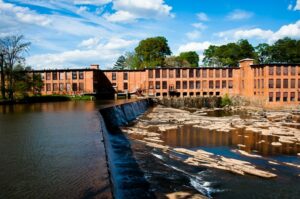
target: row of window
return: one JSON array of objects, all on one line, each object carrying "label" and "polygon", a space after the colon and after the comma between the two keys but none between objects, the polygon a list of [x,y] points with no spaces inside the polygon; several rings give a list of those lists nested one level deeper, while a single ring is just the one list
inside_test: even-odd
[{"label": "row of window", "polygon": [[[201,92],[203,93],[199,92],[181,92],[183,93],[178,93],[177,97],[178,95],[178,97],[181,96],[202,96],[200,95],[205,96],[220,96],[220,92]],[[163,92],[163,93],[158,92],[154,94],[158,97],[161,96],[168,96],[168,93],[167,92]]]},{"label": "row of window", "polygon": [[[221,80],[213,81],[208,81],[204,80],[204,81],[200,82],[202,81],[176,81],[175,89],[199,89],[203,88],[204,89],[210,88],[208,89],[221,89],[219,88],[225,89],[227,88],[232,89],[233,87],[233,82],[232,80],[226,81],[227,80],[219,81]],[[161,81],[163,82],[157,81],[155,83],[155,89],[160,89],[162,86],[162,89],[168,89],[168,82],[166,81]],[[149,81],[149,89],[153,89],[154,87],[154,83],[153,81]],[[169,85],[169,89],[172,90],[174,89],[174,85]]]},{"label": "row of window", "polygon": [[71,83],[62,84],[64,83],[58,83],[60,84],[56,83],[50,84],[51,83],[46,83],[46,91],[65,91],[69,92],[74,91],[84,91],[84,83],[78,83],[80,84],[75,83],[69,84]]},{"label": "row of window", "polygon": [[155,78],[175,78],[173,77],[180,78],[191,78],[198,77],[207,78],[207,77],[211,78],[215,77],[218,78],[222,77],[223,78],[228,78],[226,77],[232,78],[233,76],[233,69],[205,69],[201,68],[203,69],[161,69],[149,70],[149,74],[148,76],[149,78],[153,78],[155,74]]},{"label": "row of window", "polygon": [[[126,72],[121,73],[123,74],[123,80],[128,80],[128,73]],[[112,72],[112,80],[116,80],[117,78],[117,73],[116,72]]]},{"label": "row of window", "polygon": [[[84,72],[82,71],[76,72],[78,71],[73,71],[71,72],[46,72],[46,80],[59,80],[57,79],[61,80],[65,80],[64,79],[68,80],[72,79],[74,80],[78,79],[79,76],[79,79],[84,79]],[[42,79],[44,79],[44,74],[41,75]]]},{"label": "row of window", "polygon": [[[296,88],[296,79],[279,79],[273,80],[275,79],[269,79],[269,88]],[[300,79],[298,79],[298,88],[300,88]],[[259,84],[257,85],[258,87],[259,89]],[[259,81],[256,82],[259,83]],[[276,85],[273,84],[275,83]],[[255,84],[256,86],[256,83]]]},{"label": "row of window", "polygon": [[[288,76],[290,74],[291,76],[295,76],[296,74],[296,67],[292,67],[284,66],[285,67],[278,66],[274,67],[273,66],[269,67],[269,75],[274,75],[274,74],[278,75],[282,75],[283,74],[284,76]],[[256,68],[254,71],[254,76],[261,76],[259,75],[264,76],[264,68],[258,69],[260,68]],[[300,75],[300,70],[298,70],[298,75]]]},{"label": "row of window", "polygon": [[[274,101],[278,102],[282,101],[284,102],[288,102],[288,101],[292,102],[296,101],[296,93],[294,92],[289,92],[291,93],[285,92],[274,92],[276,93],[270,92],[269,95],[269,102],[274,102]],[[300,92],[298,92],[298,96],[297,101],[300,101]]]}]

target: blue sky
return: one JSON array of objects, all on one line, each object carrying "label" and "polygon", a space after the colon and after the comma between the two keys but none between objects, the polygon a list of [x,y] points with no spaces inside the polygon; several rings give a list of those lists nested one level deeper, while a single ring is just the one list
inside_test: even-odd
[{"label": "blue sky", "polygon": [[0,37],[12,34],[23,34],[27,40],[32,42],[30,53],[26,55],[27,64],[37,69],[46,68],[78,68],[87,67],[91,64],[100,64],[101,68],[111,68],[118,57],[128,51],[133,51],[139,41],[148,37],[159,36],[166,36],[174,56],[184,51],[195,50],[202,56],[203,50],[212,44],[219,45],[247,38],[254,46],[262,42],[271,43],[286,36],[300,40],[300,0],[0,0]]}]

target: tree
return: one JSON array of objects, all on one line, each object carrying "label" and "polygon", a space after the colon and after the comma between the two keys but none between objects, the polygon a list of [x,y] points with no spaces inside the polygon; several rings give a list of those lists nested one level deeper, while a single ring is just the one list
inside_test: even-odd
[{"label": "tree", "polygon": [[152,38],[148,38],[144,40],[143,39],[135,49],[135,52],[143,67],[147,67],[152,68],[158,66],[164,67],[164,60],[167,55],[171,55],[171,51],[168,45],[168,40],[164,37],[154,37]]},{"label": "tree", "polygon": [[0,49],[0,68],[1,72],[0,70],[1,87],[1,94],[3,99],[6,99],[5,90],[5,73],[4,69],[5,67],[4,54],[1,48]]},{"label": "tree", "polygon": [[134,52],[127,52],[125,55],[126,59],[125,60],[125,64],[126,68],[134,70],[140,69],[142,68],[141,63],[141,62],[138,57]]},{"label": "tree", "polygon": [[22,35],[14,35],[12,36],[7,36],[3,38],[0,39],[0,48],[3,50],[4,58],[7,68],[8,84],[9,98],[12,102],[13,100],[13,95],[14,91],[13,89],[14,67],[16,64],[25,61],[25,58],[22,56],[24,52],[28,52],[29,46],[30,46],[30,42],[24,42],[24,36]]},{"label": "tree", "polygon": [[281,39],[280,39],[274,43],[271,47],[271,58],[272,62],[283,63],[299,63],[300,61],[300,45],[299,41],[291,39],[286,37],[287,38]]},{"label": "tree", "polygon": [[259,45],[255,47],[255,50],[257,55],[257,59],[258,63],[263,64],[265,64],[271,62],[271,49],[270,45],[265,43],[263,43],[259,44]]},{"label": "tree", "polygon": [[199,65],[199,54],[198,56],[197,52],[193,51],[188,51],[190,52],[182,52],[179,56],[179,57],[181,60],[185,60],[189,63],[191,67],[198,67]]},{"label": "tree", "polygon": [[122,70],[126,68],[126,59],[123,55],[119,57],[116,62],[113,68],[115,70]]}]

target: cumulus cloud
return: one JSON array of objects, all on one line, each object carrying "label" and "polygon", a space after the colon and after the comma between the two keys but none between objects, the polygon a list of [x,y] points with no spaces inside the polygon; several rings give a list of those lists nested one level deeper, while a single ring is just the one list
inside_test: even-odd
[{"label": "cumulus cloud", "polygon": [[193,51],[202,52],[206,49],[211,45],[212,45],[212,43],[207,41],[203,42],[191,42],[180,46],[178,50],[179,52],[180,54],[180,52]]},{"label": "cumulus cloud", "polygon": [[209,21],[209,19],[207,15],[205,14],[207,13],[200,12],[202,13],[198,13],[197,16],[198,20],[203,21]]},{"label": "cumulus cloud", "polygon": [[171,17],[175,16],[171,13],[172,7],[166,4],[165,4],[164,0],[145,0],[141,1],[133,0],[114,0],[113,3],[113,9],[117,11],[115,13],[106,15],[105,17],[108,21],[115,22],[131,22],[137,19],[145,19],[152,18],[157,19],[163,17]]},{"label": "cumulus cloud", "polygon": [[251,12],[246,11],[237,9],[235,10],[229,14],[226,18],[229,20],[239,20],[248,19],[252,17],[253,15],[253,13]]},{"label": "cumulus cloud", "polygon": [[281,28],[274,32],[275,31],[269,30],[264,30],[259,28],[249,29],[232,30],[221,32],[218,33],[217,36],[226,39],[224,40],[231,39],[235,40],[240,39],[249,39],[253,38],[266,40],[268,43],[272,43],[279,39],[281,39],[285,37],[289,37],[293,38],[298,39],[300,38],[300,20],[295,23],[282,26]]},{"label": "cumulus cloud", "polygon": [[300,10],[300,0],[297,0],[296,5],[294,8],[294,10]]},{"label": "cumulus cloud", "polygon": [[200,30],[204,30],[208,27],[207,26],[200,22],[198,23],[193,23],[192,25],[193,27],[199,29]]},{"label": "cumulus cloud", "polygon": [[38,25],[42,26],[46,26],[50,24],[51,22],[51,20],[44,15],[39,14],[34,11],[29,9],[30,8],[17,6],[15,5],[10,3],[6,3],[1,0],[0,1],[0,7],[1,17],[8,16],[10,16],[16,19],[21,22],[26,23]]},{"label": "cumulus cloud", "polygon": [[68,68],[81,67],[85,65],[83,64],[90,63],[105,63],[110,64],[112,60],[116,60],[118,56],[124,53],[125,49],[137,43],[137,40],[127,40],[120,38],[112,38],[105,42],[100,42],[100,38],[89,38],[91,39],[84,40],[79,44],[80,48],[74,50],[70,50],[59,53],[54,53],[50,54],[50,53],[45,54],[35,55],[28,57],[27,62],[28,64],[33,66],[36,69],[41,69],[47,67],[55,66],[57,68]]}]

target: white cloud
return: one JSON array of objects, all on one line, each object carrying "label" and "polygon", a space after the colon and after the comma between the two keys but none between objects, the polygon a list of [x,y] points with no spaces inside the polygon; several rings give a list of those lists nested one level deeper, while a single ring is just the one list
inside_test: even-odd
[{"label": "white cloud", "polygon": [[197,16],[200,21],[209,21],[209,19],[207,15],[205,13],[201,12],[202,13],[198,13]]},{"label": "white cloud", "polygon": [[79,47],[84,47],[84,49],[79,48],[74,50],[69,50],[59,53],[55,53],[49,54],[51,53],[35,55],[28,57],[27,62],[29,65],[34,66],[35,69],[41,69],[47,67],[55,66],[56,68],[77,67],[81,67],[88,63],[102,63],[111,64],[111,61],[117,59],[117,57],[124,53],[125,50],[138,42],[135,40],[127,40],[120,38],[112,38],[105,42],[100,42],[100,38],[89,38],[91,39],[84,40],[80,43]]},{"label": "white cloud", "polygon": [[13,17],[19,21],[25,23],[33,24],[43,26],[49,25],[51,22],[51,20],[45,15],[43,15],[39,14],[32,10],[26,7],[15,6],[15,5],[10,3],[6,3],[1,0],[0,1],[0,7],[1,17],[7,16],[9,17]]},{"label": "white cloud", "polygon": [[197,30],[194,30],[194,31],[186,33],[186,36],[191,40],[195,40],[200,38],[201,36],[201,32]]},{"label": "white cloud", "polygon": [[246,11],[237,9],[235,10],[229,14],[226,18],[230,20],[239,20],[248,19],[252,17],[253,15],[253,13],[251,12]]},{"label": "white cloud", "polygon": [[178,50],[179,54],[180,52],[193,51],[202,52],[206,49],[211,45],[212,45],[212,43],[207,41],[203,42],[193,42],[185,44],[180,46]]},{"label": "white cloud", "polygon": [[288,5],[288,10],[293,10],[293,5],[291,4]]},{"label": "white cloud", "polygon": [[198,23],[193,23],[192,25],[193,27],[201,30],[205,30],[207,27],[207,26],[200,22]]},{"label": "white cloud", "polygon": [[297,0],[296,5],[294,9],[295,10],[300,10],[300,0]]},{"label": "white cloud", "polygon": [[136,20],[134,19],[147,19],[151,18],[158,19],[164,17],[171,17],[175,16],[171,13],[172,7],[166,4],[165,4],[164,0],[145,0],[141,1],[133,0],[114,0],[113,3],[113,9],[117,11],[116,12],[105,16],[108,21],[117,22],[131,22]]},{"label": "white cloud", "polygon": [[300,20],[293,24],[291,24],[285,25],[281,27],[276,31],[275,32],[271,30],[264,30],[259,28],[249,29],[245,29],[231,30],[217,33],[217,36],[226,40],[250,39],[252,38],[265,40],[269,43],[272,43],[279,39],[281,39],[285,37],[290,37],[295,39],[299,39],[300,37]]},{"label": "white cloud", "polygon": [[77,11],[78,14],[84,13],[84,12],[88,11],[88,7],[84,6],[80,6]]},{"label": "white cloud", "polygon": [[77,5],[99,5],[97,6],[101,5],[104,5],[109,3],[113,0],[74,0],[74,4]]}]

